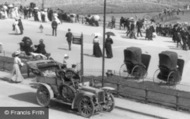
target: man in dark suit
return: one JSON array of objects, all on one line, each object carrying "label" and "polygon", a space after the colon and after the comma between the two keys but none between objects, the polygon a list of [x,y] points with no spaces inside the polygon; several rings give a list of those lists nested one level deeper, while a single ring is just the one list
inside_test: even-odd
[{"label": "man in dark suit", "polygon": [[20,35],[22,35],[24,30],[24,28],[21,20],[20,18],[18,24],[20,31]]},{"label": "man in dark suit", "polygon": [[65,36],[66,38],[67,36],[68,47],[69,45],[69,50],[71,50],[71,43],[73,39],[73,35],[70,28],[69,30],[68,28],[68,31]]},{"label": "man in dark suit", "polygon": [[141,30],[143,26],[143,25],[142,21],[139,19],[136,24],[137,30],[137,37],[139,37],[139,33],[142,38],[142,35]]},{"label": "man in dark suit", "polygon": [[40,54],[46,55],[47,54],[45,48],[45,44],[43,43],[43,39],[40,39],[39,44],[34,46],[37,48],[35,52],[38,53],[42,53]]},{"label": "man in dark suit", "polygon": [[53,20],[51,25],[52,27],[52,36],[57,36],[57,29],[58,23],[54,20]]}]

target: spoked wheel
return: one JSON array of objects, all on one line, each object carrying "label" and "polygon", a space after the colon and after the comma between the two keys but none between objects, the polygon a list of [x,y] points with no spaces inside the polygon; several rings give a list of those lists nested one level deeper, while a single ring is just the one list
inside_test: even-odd
[{"label": "spoked wheel", "polygon": [[155,84],[159,82],[158,80],[158,76],[160,72],[160,69],[157,69],[154,74],[153,79],[153,81]]},{"label": "spoked wheel", "polygon": [[91,99],[87,97],[84,97],[80,100],[78,109],[80,114],[81,114],[81,116],[88,118],[92,116],[94,113],[94,105]]},{"label": "spoked wheel", "polygon": [[129,75],[126,65],[127,64],[122,64],[119,71],[119,75],[124,78],[127,78]]},{"label": "spoked wheel", "polygon": [[168,76],[167,81],[168,84],[173,86],[177,84],[179,81],[180,83],[181,77],[179,71],[171,71]]},{"label": "spoked wheel", "polygon": [[111,94],[107,94],[106,100],[103,110],[104,108],[104,111],[110,112],[114,109],[115,105],[115,101],[113,95]]},{"label": "spoked wheel", "polygon": [[147,72],[145,67],[140,65],[136,65],[133,69],[131,73],[131,74],[134,78],[135,79],[143,79],[147,76]]},{"label": "spoked wheel", "polygon": [[37,91],[37,93],[36,97],[37,101],[40,105],[44,107],[48,107],[50,103],[51,99],[50,98],[50,93],[48,89],[44,86],[40,86]]},{"label": "spoked wheel", "polygon": [[66,101],[71,103],[73,100],[75,96],[76,92],[76,90],[71,86],[63,85],[61,94],[62,94],[63,97]]}]

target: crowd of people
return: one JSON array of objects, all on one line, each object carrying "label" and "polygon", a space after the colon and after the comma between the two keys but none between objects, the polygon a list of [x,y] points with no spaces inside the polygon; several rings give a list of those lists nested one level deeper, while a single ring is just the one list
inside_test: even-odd
[{"label": "crowd of people", "polygon": [[[181,46],[183,50],[190,49],[190,29],[188,25],[180,24],[168,25],[156,24],[155,19],[148,19],[144,18],[140,19],[134,18],[132,17],[128,18],[120,17],[120,29],[123,28],[126,30],[126,36],[132,39],[136,39],[139,37],[144,37],[148,40],[153,40],[154,34],[155,33],[162,36],[167,36],[172,37],[173,41],[177,43],[177,47]],[[18,7],[13,4],[11,5],[5,4],[0,7],[0,18],[13,18],[16,20],[13,24],[13,30],[18,34],[23,34],[24,28],[21,18],[27,19],[33,16],[34,21],[41,22],[51,22],[52,32],[52,36],[57,36],[57,29],[58,25],[64,21],[69,22],[79,22],[79,15],[75,14],[71,14],[67,13],[60,9],[54,10],[50,8],[44,9],[40,9],[33,3],[31,3],[30,6],[22,6],[22,5]],[[49,53],[47,53],[45,49],[45,45],[42,39],[40,40],[38,45],[31,46],[33,44],[26,45],[25,41],[32,40],[28,37],[24,37],[20,45],[20,51],[25,53],[26,55],[34,57],[39,56],[47,59],[51,58]],[[93,43],[92,54],[95,57],[102,57],[103,55],[102,51],[100,47],[100,40],[99,35],[95,35],[93,39]],[[109,33],[107,36],[104,44],[105,48],[106,58],[113,58],[112,46],[114,42]],[[20,77],[20,72],[18,71],[18,67],[23,65],[19,57],[19,53],[15,52],[13,56],[15,61],[14,66],[13,74],[13,78],[15,78],[16,73],[16,77]],[[70,27],[65,35],[68,46],[68,50],[71,51],[71,45],[74,37],[72,33]],[[180,10],[176,11],[167,9],[162,14],[169,15],[173,15],[174,13],[179,14]],[[113,15],[111,18],[110,27],[112,29],[116,27],[116,19]],[[43,25],[41,24],[39,28],[43,34]],[[21,81],[16,79],[11,79],[14,81],[19,82]],[[90,22],[98,22],[96,20]],[[101,19],[96,16],[96,19]],[[144,32],[145,36],[142,36]],[[93,18],[92,16],[88,18]],[[63,63],[66,61],[64,59]]]},{"label": "crowd of people", "polygon": [[186,22],[183,23],[169,24],[164,25],[160,24],[157,25],[156,29],[156,33],[159,35],[166,37],[171,37],[173,41],[174,42],[176,43],[176,47],[179,48],[183,49],[184,50],[190,50],[190,27],[188,23]]}]

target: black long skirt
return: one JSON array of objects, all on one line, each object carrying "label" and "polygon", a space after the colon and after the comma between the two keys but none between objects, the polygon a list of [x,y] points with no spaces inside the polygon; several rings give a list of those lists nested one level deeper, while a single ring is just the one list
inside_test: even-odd
[{"label": "black long skirt", "polygon": [[105,46],[107,58],[112,58],[113,57],[112,48],[111,44],[110,43],[106,43]]},{"label": "black long skirt", "polygon": [[102,57],[102,52],[100,48],[99,43],[94,43],[93,48],[93,55],[96,57]]}]

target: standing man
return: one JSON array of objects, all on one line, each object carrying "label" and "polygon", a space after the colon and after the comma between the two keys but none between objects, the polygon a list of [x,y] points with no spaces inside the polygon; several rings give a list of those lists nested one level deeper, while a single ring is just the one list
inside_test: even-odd
[{"label": "standing man", "polygon": [[141,30],[143,26],[143,21],[139,19],[136,24],[137,30],[137,37],[139,37],[139,33],[142,38],[142,35]]},{"label": "standing man", "polygon": [[18,21],[18,26],[20,30],[20,35],[22,35],[24,30],[23,23],[22,25],[21,17]]},{"label": "standing man", "polygon": [[70,28],[69,30],[68,28],[68,31],[65,36],[66,38],[67,36],[68,47],[69,45],[69,50],[71,50],[71,43],[73,39],[73,35]]},{"label": "standing man", "polygon": [[52,27],[52,36],[55,36],[53,35],[57,36],[57,30],[58,22],[57,24],[56,20],[53,20],[51,25]]}]

